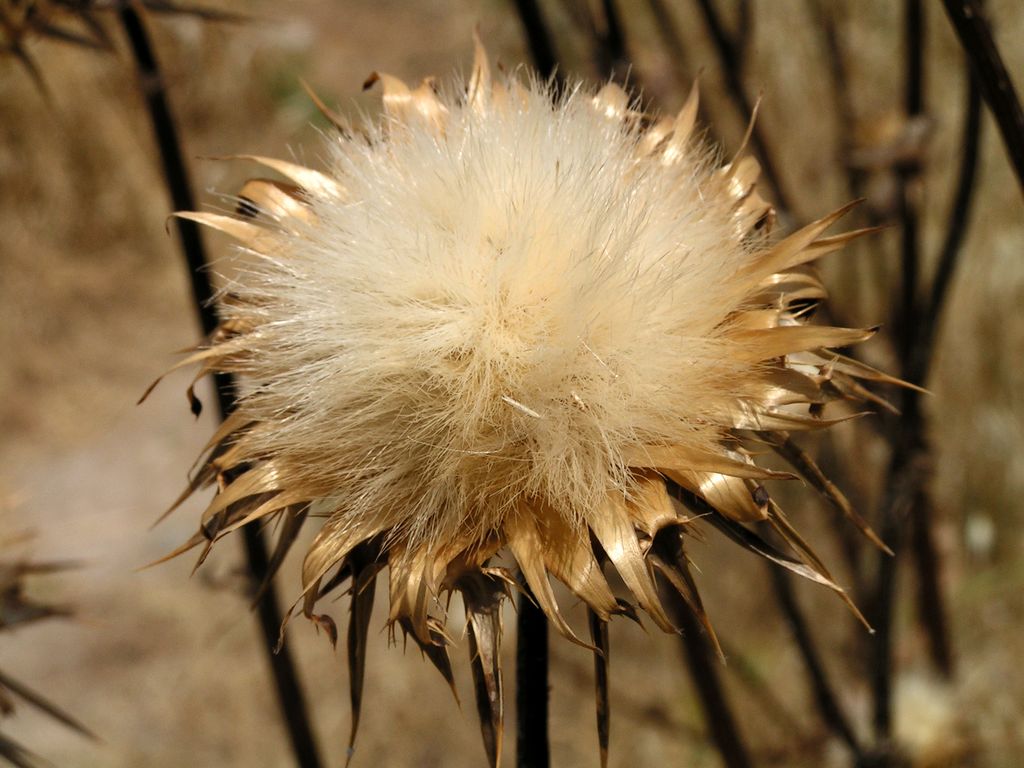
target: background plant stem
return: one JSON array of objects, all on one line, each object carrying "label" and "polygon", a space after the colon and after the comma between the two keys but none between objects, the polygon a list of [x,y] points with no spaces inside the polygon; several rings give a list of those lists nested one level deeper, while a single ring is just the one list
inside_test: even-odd
[{"label": "background plant stem", "polygon": [[[171,114],[155,52],[144,24],[134,4],[127,2],[119,7],[120,21],[130,45],[161,159],[164,179],[175,211],[192,210],[196,208],[176,126]],[[297,765],[301,768],[319,768],[321,763],[309,720],[303,694],[289,650],[285,647],[275,654],[282,618],[274,587],[270,583],[256,606],[263,643],[275,682],[279,708],[286,725]],[[214,293],[208,270],[208,265],[197,223],[176,217],[180,245],[187,264],[193,298],[204,336],[209,336],[217,326],[218,319],[213,301]],[[268,573],[268,553],[260,530],[255,524],[243,527],[244,547],[253,591],[259,588]],[[236,396],[235,382],[229,374],[219,373],[214,376],[218,414],[222,420],[233,409]]]},{"label": "background plant stem", "polygon": [[753,764],[743,740],[736,719],[730,706],[719,675],[720,663],[707,640],[702,627],[679,595],[671,589],[662,589],[664,604],[674,624],[681,629],[680,641],[693,684],[700,700],[708,732],[726,768],[752,768]]},{"label": "background plant stem", "polygon": [[857,760],[863,759],[863,751],[851,725],[843,711],[812,636],[808,624],[799,607],[790,575],[774,564],[768,564],[769,569],[780,610],[787,621],[805,667],[811,692],[817,705],[817,712],[829,729],[843,741]]},{"label": "background plant stem", "polygon": [[[729,93],[743,120],[750,120],[753,113],[753,107],[747,95],[743,84],[741,47],[736,43],[726,30],[714,0],[697,0],[719,59],[719,65],[725,78]],[[796,216],[791,198],[784,186],[771,151],[761,122],[755,122],[752,127],[750,140],[758,159],[761,163],[765,179],[771,188],[773,200],[782,218]]]},{"label": "background plant stem", "polygon": [[[902,415],[896,423],[884,502],[881,510],[880,535],[896,554],[890,556],[879,552],[873,599],[869,618],[875,630],[871,643],[870,663],[873,698],[873,723],[879,756],[890,754],[889,744],[892,734],[892,703],[895,671],[892,658],[894,614],[898,567],[901,558],[905,524],[910,507],[915,501],[923,449],[922,436],[923,423],[917,391],[905,390],[901,398]],[[919,243],[918,185],[920,181],[920,162],[915,158],[899,168],[902,278],[898,311],[897,347],[903,367],[902,374],[907,378],[920,322],[918,293]],[[908,120],[922,115],[924,87],[924,48],[923,9],[921,0],[904,0],[904,48],[905,110]]]},{"label": "background plant stem", "polygon": [[516,0],[515,5],[535,68],[545,77],[557,77],[558,63],[558,58],[551,35],[537,0]]},{"label": "background plant stem", "polygon": [[948,15],[972,67],[987,104],[997,123],[1012,166],[1015,171],[1022,193],[1024,193],[1024,110],[997,46],[980,0],[943,0]]},{"label": "background plant stem", "polygon": [[534,601],[527,587],[523,584],[524,591],[518,601],[516,664],[516,706],[517,720],[516,765],[520,768],[548,768],[550,761],[548,726],[549,686],[548,622],[542,611]]}]

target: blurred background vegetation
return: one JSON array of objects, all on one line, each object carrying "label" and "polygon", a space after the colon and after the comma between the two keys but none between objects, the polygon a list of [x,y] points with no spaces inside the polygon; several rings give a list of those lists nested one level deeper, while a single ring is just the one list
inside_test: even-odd
[{"label": "blurred background vegetation", "polygon": [[[198,338],[187,275],[166,222],[170,207],[132,59],[114,15],[100,14],[114,50],[102,51],[50,39],[27,39],[25,45],[46,84],[46,94],[14,56],[0,57],[0,526],[36,535],[19,546],[26,557],[85,561],[75,573],[39,577],[31,586],[38,599],[76,606],[72,621],[36,623],[2,639],[4,668],[48,695],[102,738],[94,744],[23,707],[2,723],[3,732],[64,766],[288,765],[291,758],[248,602],[239,544],[224,543],[192,578],[186,559],[138,572],[193,533],[199,500],[151,531],[148,527],[184,485],[183,472],[211,433],[212,416],[193,421],[183,394],[188,375],[174,375],[142,409],[133,405],[147,385]],[[640,89],[650,107],[675,111],[700,71],[704,121],[728,158],[739,149],[748,121],[727,80],[731,67],[751,104],[762,94],[758,124],[785,199],[783,227],[815,219],[857,195],[868,198],[851,222],[895,225],[855,244],[825,266],[833,316],[855,325],[885,324],[886,331],[865,347],[866,361],[900,373],[901,176],[908,164],[921,166],[906,189],[920,215],[921,273],[933,272],[954,203],[967,81],[963,55],[939,2],[924,2],[924,111],[910,120],[905,114],[903,4],[877,0],[722,0],[715,5],[734,49],[725,68],[699,0],[623,0],[616,4],[624,43],[615,59],[594,44],[608,29],[599,2],[546,0],[540,4],[563,73],[593,80],[614,76]],[[924,409],[929,521],[954,662],[945,674],[918,616],[918,569],[901,557],[894,625],[893,732],[912,766],[1017,766],[1024,751],[1024,518],[1024,207],[1002,145],[986,111],[969,227],[938,328]],[[300,78],[343,115],[376,114],[380,96],[359,89],[372,69],[406,78],[468,70],[476,24],[493,57],[508,66],[530,61],[530,48],[512,0],[302,0],[214,4],[210,6],[252,17],[244,22],[212,21],[190,15],[146,14],[197,192],[206,208],[224,208],[254,168],[214,157],[240,153],[287,157],[318,167],[326,123],[302,88]],[[762,565],[712,536],[691,550],[707,606],[731,660],[720,674],[755,765],[850,766],[848,748],[825,724]],[[720,764],[676,639],[615,621],[613,634],[611,766]],[[383,630],[371,650],[356,765],[479,766],[485,763],[471,704],[460,710],[429,664],[386,644]],[[830,593],[801,583],[795,589],[841,706],[861,743],[873,740],[870,637]],[[831,438],[805,441],[864,514],[880,523],[890,463],[891,422],[874,416],[875,426],[843,424]],[[583,649],[552,643],[552,765],[597,765],[591,658]],[[346,668],[327,642],[301,621],[289,633],[327,765],[342,764],[349,719]],[[877,558],[868,552],[851,555],[831,512],[803,488],[783,505],[857,599],[870,594]],[[1024,10],[1016,0],[990,0],[988,11],[1011,75],[1024,82]],[[280,582],[284,599],[297,597],[295,563]],[[466,668],[455,665],[462,701],[472,700]],[[227,242],[209,238],[213,254],[226,254]]]}]

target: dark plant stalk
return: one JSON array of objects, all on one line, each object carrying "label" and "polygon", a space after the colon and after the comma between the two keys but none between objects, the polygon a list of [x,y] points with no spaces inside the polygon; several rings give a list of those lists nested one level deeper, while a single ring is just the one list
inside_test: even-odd
[{"label": "dark plant stalk", "polygon": [[558,58],[550,32],[543,16],[537,0],[515,0],[515,5],[535,68],[545,77],[558,78]]},{"label": "dark plant stalk", "polygon": [[518,601],[516,664],[516,702],[517,722],[516,765],[520,768],[548,768],[550,760],[548,728],[549,686],[548,622],[524,583],[523,592]]},{"label": "dark plant stalk", "polygon": [[575,23],[582,28],[590,39],[593,64],[599,79],[630,86],[630,90],[643,93],[644,89],[642,82],[636,70],[631,69],[631,62],[627,47],[625,28],[615,0],[602,0],[600,9],[586,3],[563,0],[563,4]]},{"label": "dark plant stalk", "polygon": [[[968,226],[976,182],[981,130],[981,94],[975,79],[969,67],[966,74],[968,84],[963,131],[961,164],[953,206],[928,301],[921,311],[923,315],[908,372],[910,381],[923,385],[928,379],[934,356],[934,347],[942,312]],[[939,558],[934,539],[933,525],[934,509],[928,489],[922,486],[916,489],[916,497],[911,507],[912,525],[911,539],[918,589],[918,614],[927,636],[933,664],[944,675],[952,675],[954,660],[940,578]]]},{"label": "dark plant stalk", "polygon": [[[134,4],[127,1],[119,6],[120,21],[130,44],[160,155],[165,180],[174,210],[195,210],[195,205],[175,123],[171,115],[158,63],[147,30]],[[318,768],[321,764],[307,714],[305,702],[290,653],[286,648],[275,654],[282,618],[274,588],[271,584],[263,593],[257,608],[264,645],[276,685],[278,703],[287,728],[297,765],[303,768]],[[209,336],[217,326],[218,320],[213,300],[214,291],[207,269],[207,262],[198,226],[194,223],[177,217],[176,221],[181,247],[187,263],[193,297],[204,335]],[[254,592],[264,582],[268,567],[268,554],[259,527],[250,525],[243,528],[246,555]],[[219,415],[222,419],[233,409],[236,395],[235,383],[229,374],[219,373],[214,378]]]},{"label": "dark plant stalk", "polygon": [[[954,662],[939,574],[939,559],[934,540],[932,503],[924,483],[927,476],[922,467],[927,451],[919,394],[908,390],[903,395],[903,419],[896,439],[889,477],[885,525],[890,527],[892,538],[903,538],[904,517],[909,515],[911,525],[910,538],[918,584],[918,611],[926,633],[933,662],[941,673],[951,674]],[[973,77],[969,71],[963,134],[961,162],[952,212],[927,302],[915,296],[910,322],[901,331],[905,380],[922,386],[927,380],[934,357],[934,345],[943,308],[967,230],[976,181],[981,131],[981,93],[975,68]],[[887,739],[891,730],[891,630],[896,561],[879,563],[876,599],[877,612],[874,663],[875,728],[879,738]],[[908,110],[922,110],[923,53],[920,40],[921,12],[920,3],[908,3]],[[914,227],[904,237],[904,249],[916,246],[916,212],[905,194],[904,221]]]},{"label": "dark plant stalk", "polygon": [[[697,0],[716,50],[731,98],[744,119],[749,120],[753,113],[753,107],[747,95],[743,84],[740,63],[741,59],[736,45],[725,28],[714,0]],[[792,200],[785,189],[771,153],[761,122],[754,122],[751,133],[751,142],[761,164],[765,178],[772,190],[772,196],[777,207],[782,215],[794,215]]]},{"label": "dark plant stalk", "polygon": [[807,734],[799,720],[776,693],[770,682],[761,675],[754,664],[735,646],[721,642],[723,652],[728,660],[727,671],[743,688],[764,714],[765,718],[773,721],[776,728],[790,735],[792,744],[810,744],[816,740],[815,735]]},{"label": "dark plant stalk", "polygon": [[932,360],[934,345],[942,313],[968,227],[976,185],[982,127],[981,114],[981,92],[976,79],[969,68],[966,73],[968,85],[962,139],[962,154],[956,191],[947,229],[931,289],[929,301],[924,310],[924,317],[916,345],[919,361],[915,361],[914,371],[920,383],[927,381]]},{"label": "dark plant stalk", "polygon": [[932,664],[941,675],[948,678],[953,674],[955,663],[940,575],[940,558],[934,535],[934,524],[935,510],[930,493],[922,482],[911,505],[911,544],[914,568],[917,576],[917,603],[918,619],[925,632]]},{"label": "dark plant stalk", "polygon": [[[914,488],[919,482],[914,476],[920,471],[917,460],[919,448],[916,439],[916,431],[911,424],[906,424],[900,434],[905,436],[893,446],[893,455],[887,475],[886,491],[882,506],[881,535],[894,552],[893,557],[878,552],[873,598],[868,617],[876,631],[870,641],[869,663],[873,702],[873,724],[878,748],[885,753],[891,735],[892,723],[893,661],[892,657],[894,612],[898,564],[902,555],[905,524],[909,509],[914,500]],[[904,419],[913,418],[904,407]]]},{"label": "dark plant stalk", "polygon": [[[882,537],[896,554],[890,556],[879,553],[870,619],[876,631],[871,644],[871,666],[873,701],[873,723],[879,753],[885,761],[892,730],[892,701],[894,668],[892,654],[896,580],[907,514],[918,495],[916,489],[921,482],[921,464],[924,457],[923,424],[918,392],[906,389],[901,399],[902,417],[896,425],[880,523]],[[901,297],[897,343],[903,367],[902,374],[908,380],[921,319],[917,288],[919,265],[919,220],[916,185],[920,183],[920,164],[915,158],[900,169],[902,274]],[[924,39],[923,8],[921,0],[904,0],[905,109],[909,119],[923,112],[924,77]]]},{"label": "dark plant stalk", "polygon": [[846,744],[857,761],[863,759],[863,751],[850,723],[842,711],[807,623],[799,607],[790,576],[773,564],[769,564],[775,594],[801,655],[818,711],[828,728]]},{"label": "dark plant stalk", "polygon": [[851,199],[863,198],[863,173],[852,165],[851,161],[854,147],[853,129],[856,123],[856,113],[852,102],[846,53],[837,22],[838,5],[824,0],[808,0],[809,11],[817,20],[822,36],[823,56],[827,64],[830,82],[830,90],[838,123],[840,158],[847,177],[847,192]]},{"label": "dark plant stalk", "polygon": [[[901,295],[898,341],[905,374],[909,372],[910,360],[914,353],[921,318],[918,291],[920,260],[919,186],[921,182],[921,159],[915,155],[898,169],[901,189]],[[924,113],[924,49],[923,8],[921,0],[905,0],[905,53],[906,57],[905,86],[905,112],[909,121]]]},{"label": "dark plant stalk", "polygon": [[947,13],[973,69],[984,98],[998,125],[1002,139],[1022,191],[1024,193],[1024,110],[994,39],[980,0],[943,0]]},{"label": "dark plant stalk", "polygon": [[726,768],[752,768],[752,762],[723,688],[719,674],[719,660],[710,645],[699,622],[677,592],[669,588],[661,589],[663,602],[674,624],[682,630],[680,638],[687,664],[703,710],[708,731],[719,753]]},{"label": "dark plant stalk", "polygon": [[626,43],[624,28],[615,0],[603,0],[602,4],[605,26],[602,61],[604,70],[602,76],[609,79],[622,80],[625,76],[630,64]]},{"label": "dark plant stalk", "polygon": [[741,72],[745,66],[749,49],[752,43],[754,34],[754,21],[755,17],[752,0],[737,0],[737,17],[735,37],[735,47],[737,58],[737,66]]},{"label": "dark plant stalk", "polygon": [[671,65],[677,84],[682,92],[691,85],[691,76],[686,65],[686,49],[683,40],[678,31],[675,20],[665,0],[648,0],[648,5],[654,19],[656,32],[661,39],[662,47],[668,52]]}]

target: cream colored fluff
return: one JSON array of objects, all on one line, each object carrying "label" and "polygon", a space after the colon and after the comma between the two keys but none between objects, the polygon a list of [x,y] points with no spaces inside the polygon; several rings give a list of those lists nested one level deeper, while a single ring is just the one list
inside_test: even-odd
[{"label": "cream colored fluff", "polygon": [[[502,738],[501,601],[520,578],[558,634],[581,643],[561,612],[549,578],[560,580],[588,607],[599,659],[607,659],[607,636],[599,626],[631,608],[604,576],[613,566],[629,598],[664,631],[675,631],[652,577],[657,570],[717,643],[690,570],[685,541],[698,517],[727,533],[740,546],[846,596],[759,482],[790,475],[757,467],[743,448],[778,452],[876,545],[886,547],[789,435],[834,424],[825,408],[866,398],[885,404],[857,381],[900,382],[831,350],[868,339],[870,331],[808,324],[806,308],[827,292],[808,265],[867,231],[823,236],[848,208],[838,209],[773,244],[762,234],[774,213],[756,191],[757,162],[747,157],[717,168],[695,137],[696,89],[676,117],[651,121],[631,110],[627,93],[612,84],[593,92],[579,87],[557,100],[544,84],[492,77],[485,51],[478,41],[469,88],[438,95],[428,81],[415,90],[383,74],[384,118],[361,135],[345,129],[331,141],[326,173],[264,157],[250,158],[289,180],[250,179],[239,195],[248,203],[236,217],[184,211],[181,215],[227,233],[243,244],[249,264],[221,299],[225,316],[210,342],[180,363],[239,375],[247,388],[235,411],[212,437],[177,505],[196,490],[217,484],[199,530],[173,554],[202,545],[200,563],[216,540],[249,523],[275,522],[278,532],[270,579],[310,515],[324,517],[302,563],[303,613],[335,637],[335,620],[314,612],[320,599],[350,583],[349,666],[356,731],[375,581],[388,567],[390,627],[411,636],[451,685],[445,592],[462,595],[481,730],[491,766],[499,764]],[[769,525],[793,556],[760,541],[750,523]],[[608,712],[608,689],[598,682],[598,712]],[[515,570],[494,557],[504,550]]]},{"label": "cream colored fluff", "polygon": [[579,86],[555,102],[545,84],[509,82],[506,104],[480,109],[462,97],[439,95],[445,114],[442,128],[429,119],[384,119],[364,137],[331,138],[329,174],[344,187],[344,195],[314,194],[312,222],[288,228],[282,242],[230,287],[242,298],[239,318],[256,329],[245,335],[246,413],[268,428],[258,431],[258,454],[274,456],[293,486],[305,487],[341,529],[373,519],[412,544],[445,542],[458,532],[494,530],[522,498],[545,501],[575,523],[587,522],[609,490],[630,490],[624,451],[654,444],[686,444],[713,449],[731,423],[727,412],[745,394],[753,365],[723,333],[751,287],[735,275],[753,256],[740,240],[731,213],[735,202],[715,179],[707,150],[690,141],[681,160],[671,163],[638,147],[645,135],[637,120],[609,117],[594,104],[594,93]]}]

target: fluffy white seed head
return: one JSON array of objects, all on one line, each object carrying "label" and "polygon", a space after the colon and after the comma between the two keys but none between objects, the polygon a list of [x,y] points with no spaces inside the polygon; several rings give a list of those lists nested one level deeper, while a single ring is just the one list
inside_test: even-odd
[{"label": "fluffy white seed head", "polygon": [[[236,218],[206,213],[181,214],[235,236],[251,257],[222,300],[225,317],[211,342],[181,363],[242,375],[246,390],[235,412],[215,434],[184,495],[216,482],[201,528],[178,552],[214,541],[247,523],[281,521],[275,555],[286,552],[309,515],[325,517],[303,560],[304,613],[334,636],[334,620],[314,612],[319,599],[352,578],[354,641],[349,659],[354,703],[359,699],[373,581],[385,564],[389,572],[389,625],[408,634],[451,682],[442,594],[459,591],[466,611],[478,711],[491,765],[497,765],[501,747],[500,603],[511,583],[521,577],[554,628],[567,639],[580,642],[559,608],[549,577],[562,581],[601,622],[629,610],[605,578],[607,558],[631,598],[664,631],[675,631],[650,573],[654,567],[675,587],[715,643],[688,565],[683,536],[695,522],[693,508],[750,550],[845,595],[785,518],[759,481],[787,475],[755,466],[752,453],[770,448],[820,481],[820,471],[792,445],[789,433],[834,424],[828,404],[867,398],[886,404],[857,381],[900,382],[831,349],[866,340],[872,332],[809,324],[806,308],[827,294],[809,265],[865,231],[823,236],[846,209],[837,210],[772,244],[761,233],[773,212],[756,191],[757,162],[749,157],[718,167],[693,135],[696,90],[676,117],[647,121],[615,85],[558,96],[539,82],[492,77],[479,41],[469,87],[444,95],[382,75],[385,118],[359,135],[345,129],[330,142],[326,173],[267,158],[252,158],[294,182],[249,181],[240,195],[248,204]],[[817,482],[822,493],[881,548],[886,547],[834,486]],[[794,553],[772,552],[745,523],[769,523]],[[517,564],[517,575],[493,558],[503,548]]]},{"label": "fluffy white seed head", "polygon": [[750,287],[735,276],[752,255],[737,234],[732,205],[704,149],[690,141],[673,163],[638,146],[646,137],[638,119],[607,115],[583,87],[555,100],[547,86],[509,81],[506,102],[482,108],[458,97],[438,97],[444,120],[386,118],[365,136],[331,139],[329,173],[344,187],[343,195],[313,194],[312,219],[283,233],[282,242],[231,287],[241,298],[245,321],[257,328],[246,336],[247,413],[269,428],[259,433],[259,448],[288,470],[290,483],[306,486],[344,524],[372,517],[413,542],[442,542],[461,531],[494,531],[522,499],[546,502],[575,524],[586,523],[609,490],[630,491],[626,452],[654,444],[705,446],[719,440],[728,421],[723,414],[744,395],[751,369],[724,333]]}]

